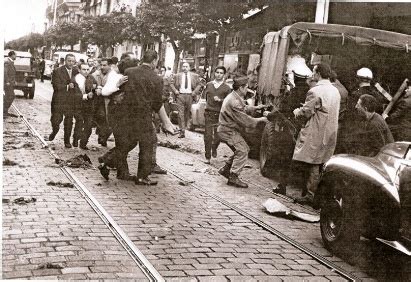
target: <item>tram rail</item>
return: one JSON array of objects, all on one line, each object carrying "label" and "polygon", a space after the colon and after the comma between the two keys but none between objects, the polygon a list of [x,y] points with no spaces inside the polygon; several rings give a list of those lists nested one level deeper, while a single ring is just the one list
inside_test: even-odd
[{"label": "tram rail", "polygon": [[[103,221],[118,241],[128,253],[137,265],[147,277],[149,281],[158,282],[162,282],[166,280],[162,277],[154,267],[145,257],[126,234],[109,214],[87,188],[75,175],[71,169],[63,165],[61,169],[64,174],[77,189],[93,209]],[[35,137],[42,143],[42,147],[46,149],[49,154],[55,159],[60,157],[48,146],[48,142],[44,140],[44,139],[31,123],[27,120],[16,106],[13,103],[12,106],[22,120]]]},{"label": "tram rail", "polygon": [[[123,246],[146,276],[151,281],[165,281],[162,277],[152,265],[144,256],[125,233],[80,180],[75,175],[71,169],[63,166],[61,170],[74,185],[107,226],[116,238]],[[168,168],[165,168],[169,174],[186,183],[193,188],[201,192],[249,220],[266,231],[276,236],[309,256],[318,262],[348,281],[360,281],[362,280],[350,272],[342,268],[326,258],[315,252],[289,237],[280,231],[276,229],[240,208],[232,204],[220,197],[211,193],[204,188],[186,179],[180,174]],[[29,129],[53,158],[59,158],[57,154],[48,146],[48,144],[35,128],[23,115],[17,107],[13,104],[12,106]],[[257,187],[267,190],[267,189],[259,185],[251,184]],[[285,199],[291,201],[287,196]]]}]

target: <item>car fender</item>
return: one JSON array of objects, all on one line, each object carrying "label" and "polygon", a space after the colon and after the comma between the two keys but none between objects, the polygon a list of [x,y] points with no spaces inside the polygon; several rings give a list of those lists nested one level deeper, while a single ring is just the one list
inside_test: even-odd
[{"label": "car fender", "polygon": [[394,230],[398,230],[400,223],[400,203],[399,192],[395,185],[391,180],[387,172],[384,171],[383,166],[378,159],[358,156],[346,155],[338,155],[331,158],[324,166],[321,178],[315,197],[314,202],[317,207],[321,207],[327,198],[334,193],[336,188],[341,189],[340,193],[350,193],[350,196],[357,196],[359,200],[358,215],[369,220],[365,220],[365,226],[367,230],[373,230],[372,233],[385,234],[387,238]]}]

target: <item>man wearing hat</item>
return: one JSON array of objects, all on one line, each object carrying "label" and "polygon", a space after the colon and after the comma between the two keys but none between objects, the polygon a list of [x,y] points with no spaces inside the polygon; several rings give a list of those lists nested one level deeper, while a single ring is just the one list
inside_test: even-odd
[{"label": "man wearing hat", "polygon": [[356,75],[358,82],[359,87],[354,91],[351,94],[349,105],[350,109],[351,110],[355,109],[355,105],[357,104],[359,97],[365,94],[371,95],[377,99],[377,104],[376,113],[381,114],[383,113],[385,103],[387,105],[389,101],[371,84],[372,78],[373,80],[373,75],[372,71],[368,68],[362,68],[357,71]]},{"label": "man wearing hat", "polygon": [[248,127],[256,127],[259,122],[267,122],[267,117],[255,118],[248,115],[250,113],[265,106],[261,105],[257,106],[250,106],[246,105],[244,98],[247,92],[248,85],[248,77],[245,76],[234,79],[233,91],[224,99],[219,117],[219,125],[217,129],[218,134],[221,140],[227,144],[234,153],[226,163],[219,171],[220,174],[228,178],[228,185],[247,189],[248,185],[239,179],[239,175],[244,167],[246,161],[248,157],[249,147],[242,136],[240,132]]}]

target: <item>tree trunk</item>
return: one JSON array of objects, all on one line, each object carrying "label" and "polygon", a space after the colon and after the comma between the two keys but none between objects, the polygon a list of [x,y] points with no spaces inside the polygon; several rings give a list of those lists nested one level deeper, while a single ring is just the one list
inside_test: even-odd
[{"label": "tree trunk", "polygon": [[175,54],[173,69],[173,73],[177,73],[178,71],[179,62],[180,58],[180,50],[178,46],[177,45],[174,40],[170,40],[171,43]]}]

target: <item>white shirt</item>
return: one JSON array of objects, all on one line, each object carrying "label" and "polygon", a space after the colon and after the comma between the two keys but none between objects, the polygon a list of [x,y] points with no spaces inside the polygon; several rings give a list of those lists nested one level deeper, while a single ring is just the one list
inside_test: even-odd
[{"label": "white shirt", "polygon": [[179,92],[183,94],[190,94],[192,93],[191,82],[191,76],[189,72],[187,74],[187,81],[188,79],[187,88],[184,87],[185,85],[186,74],[184,73],[182,73],[182,79],[181,81],[180,88]]},{"label": "white shirt", "polygon": [[80,90],[83,95],[85,94],[85,86],[86,78],[80,73],[78,73],[75,77],[75,81],[78,85]]},{"label": "white shirt", "polygon": [[71,80],[72,77],[72,69],[68,69],[66,68],[67,71]]},{"label": "white shirt", "polygon": [[122,74],[119,74],[114,71],[110,71],[107,75],[107,79],[102,89],[102,96],[108,97],[109,96],[115,92],[119,90],[120,89],[116,86],[119,81],[123,76]]}]

